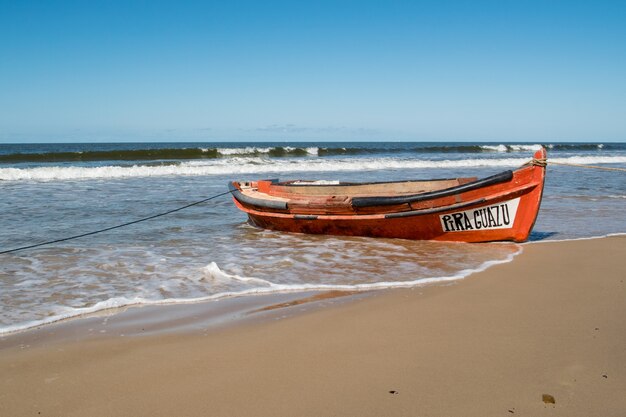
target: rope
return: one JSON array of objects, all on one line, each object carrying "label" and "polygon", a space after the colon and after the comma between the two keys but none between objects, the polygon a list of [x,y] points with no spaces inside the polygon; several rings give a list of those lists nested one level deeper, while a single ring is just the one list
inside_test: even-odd
[{"label": "rope", "polygon": [[568,166],[582,168],[594,169],[610,171],[617,171],[626,172],[626,168],[608,167],[604,167],[592,165],[576,164],[572,163],[556,162],[547,160],[547,158],[542,158],[536,159],[536,158],[529,162],[533,165],[544,167],[549,164],[556,165]]},{"label": "rope", "polygon": [[230,189],[229,191],[220,193],[205,199],[191,203],[181,207],[147,217],[99,230],[63,238],[53,240],[41,243],[16,248],[8,250],[0,251],[0,255],[38,247],[71,240],[104,232],[120,228],[142,222],[167,215],[214,199],[231,193]]},{"label": "rope", "polygon": [[542,167],[546,167],[547,165],[547,160],[546,158],[542,158],[538,159],[536,158],[531,159],[526,165],[532,165]]}]

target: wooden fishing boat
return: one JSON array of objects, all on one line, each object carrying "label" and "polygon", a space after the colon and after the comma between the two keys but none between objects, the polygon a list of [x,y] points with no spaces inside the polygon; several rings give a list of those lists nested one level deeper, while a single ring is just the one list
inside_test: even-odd
[{"label": "wooden fishing boat", "polygon": [[265,180],[229,183],[235,205],[248,215],[250,223],[259,227],[288,232],[319,234],[468,242],[509,241],[521,242],[527,240],[536,219],[541,202],[545,176],[546,151],[541,147],[530,162],[513,171],[509,170],[482,179],[466,178],[367,183],[353,183],[318,181],[291,181]]}]

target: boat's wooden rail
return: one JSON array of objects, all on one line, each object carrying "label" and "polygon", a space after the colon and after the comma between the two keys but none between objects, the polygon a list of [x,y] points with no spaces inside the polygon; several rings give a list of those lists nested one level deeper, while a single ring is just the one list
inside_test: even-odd
[{"label": "boat's wooden rail", "polygon": [[352,206],[358,208],[376,206],[396,205],[417,202],[445,197],[470,191],[509,181],[513,178],[513,172],[509,170],[495,175],[471,182],[451,187],[445,189],[405,196],[398,196],[354,197],[352,200]]},{"label": "boat's wooden rail", "polygon": [[[514,174],[509,170],[483,179],[467,182],[470,178],[447,180],[423,181],[410,181],[399,183],[386,183],[386,185],[411,184],[411,188],[415,189],[415,184],[455,184],[454,186],[420,193],[384,195],[379,194],[372,196],[365,194],[349,195],[344,191],[357,191],[361,187],[356,185],[343,187],[331,186],[284,186],[280,183],[273,182],[268,186],[265,181],[246,183],[229,183],[232,194],[239,202],[262,210],[288,212],[295,214],[344,214],[391,213],[434,208],[438,206],[452,205],[460,202],[451,197],[511,181]],[[275,187],[282,188],[322,188],[328,192],[335,188],[343,193],[313,194],[287,193],[276,192]],[[362,189],[371,191],[375,188],[383,187],[383,182],[374,184],[364,184]]]},{"label": "boat's wooden rail", "polygon": [[477,177],[469,177],[467,178],[441,179],[386,182],[358,183],[320,184],[321,185],[301,184],[295,182],[273,183],[268,190],[268,194],[277,196],[322,195],[334,195],[357,196],[361,197],[366,196],[391,196],[401,194],[411,195],[445,189],[476,181]]},{"label": "boat's wooden rail", "polygon": [[251,193],[254,189],[243,190],[239,187],[235,186],[235,184],[231,182],[228,183],[230,192],[236,200],[242,203],[261,208],[272,210],[287,210],[287,199],[277,198],[267,198],[268,196],[264,194],[258,198]]}]

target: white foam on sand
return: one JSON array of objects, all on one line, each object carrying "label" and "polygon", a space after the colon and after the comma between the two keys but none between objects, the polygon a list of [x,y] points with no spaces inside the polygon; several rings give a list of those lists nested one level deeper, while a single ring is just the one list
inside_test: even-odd
[{"label": "white foam on sand", "polygon": [[476,268],[462,270],[453,275],[418,279],[407,281],[390,281],[362,284],[347,285],[301,284],[274,284],[269,281],[252,277],[243,277],[222,271],[216,263],[212,262],[203,269],[207,280],[230,281],[235,281],[258,285],[254,287],[239,291],[223,292],[202,297],[190,298],[169,298],[156,300],[139,297],[130,298],[122,297],[116,297],[98,302],[91,306],[79,308],[65,307],[61,308],[54,314],[43,319],[20,324],[6,326],[0,329],[0,336],[50,324],[69,319],[88,315],[104,311],[136,306],[186,304],[204,302],[235,297],[284,293],[294,293],[312,291],[328,291],[333,290],[356,291],[366,291],[396,288],[407,288],[432,284],[443,283],[460,280],[472,274],[483,271],[492,266],[510,262],[524,249],[520,246],[518,251],[501,260],[486,261]]}]

